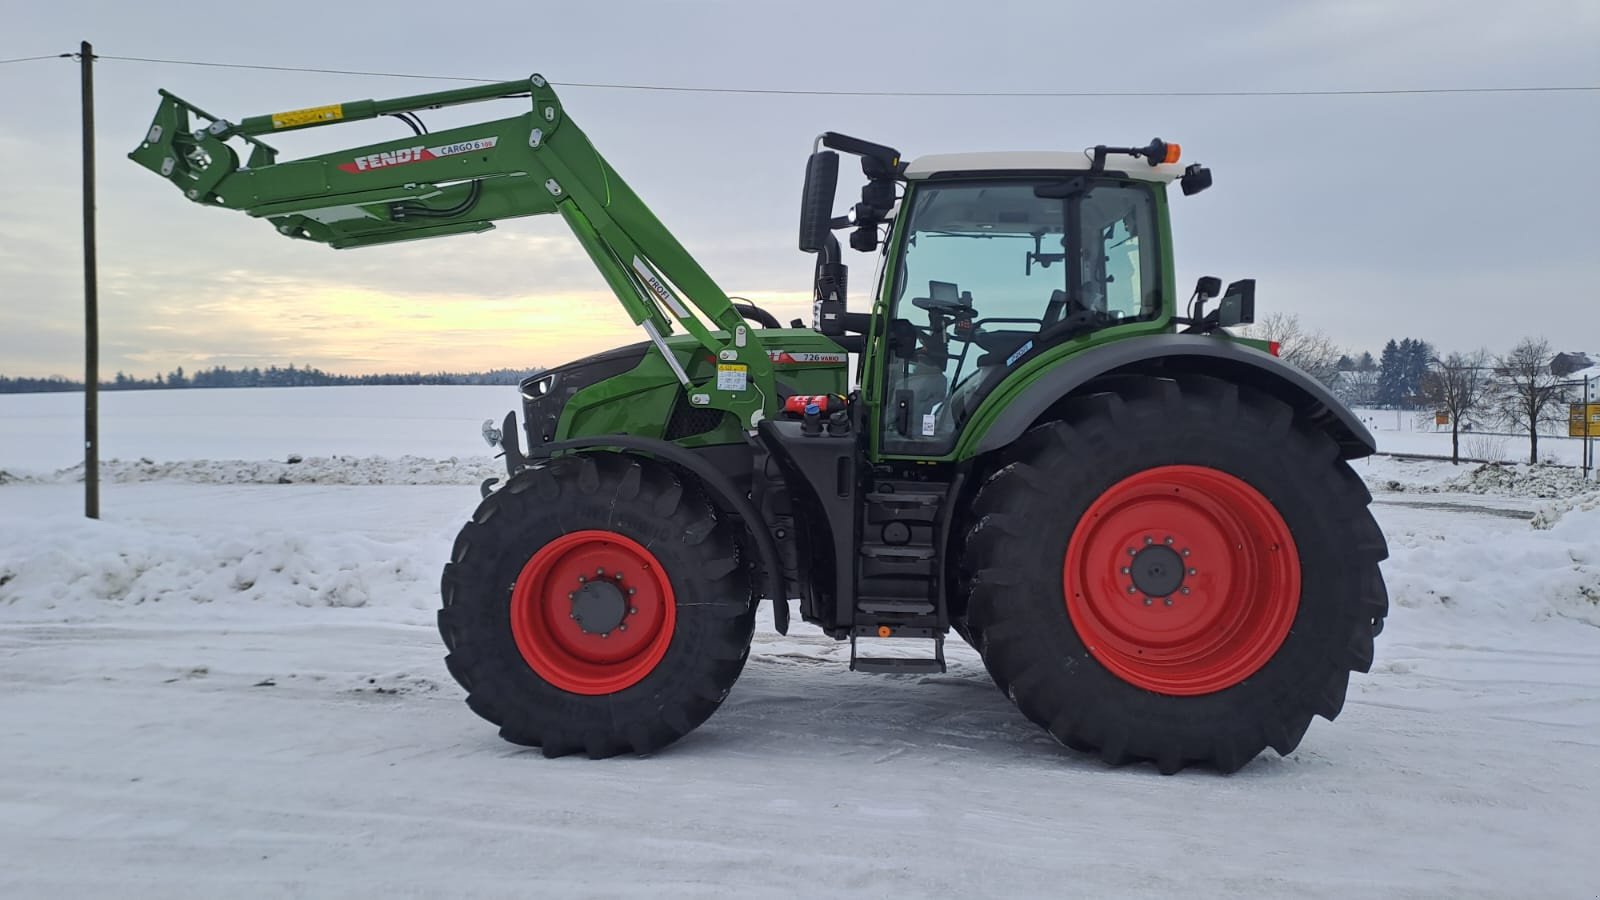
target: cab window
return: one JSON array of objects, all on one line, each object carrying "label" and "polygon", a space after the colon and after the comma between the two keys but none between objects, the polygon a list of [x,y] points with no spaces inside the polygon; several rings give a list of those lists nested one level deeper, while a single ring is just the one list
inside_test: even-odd
[{"label": "cab window", "polygon": [[1047,182],[924,183],[914,193],[886,323],[886,398],[882,420],[882,447],[886,453],[937,455],[946,452],[978,403],[1016,364],[1041,347],[1102,327],[1159,316],[1162,305],[1152,185],[1113,181],[1082,183],[1064,197]]}]

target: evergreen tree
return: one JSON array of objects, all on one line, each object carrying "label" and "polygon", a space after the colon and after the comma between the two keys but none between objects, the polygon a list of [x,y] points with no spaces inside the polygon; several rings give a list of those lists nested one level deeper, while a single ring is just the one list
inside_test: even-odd
[{"label": "evergreen tree", "polygon": [[1377,394],[1377,401],[1380,406],[1388,407],[1398,406],[1402,394],[1403,358],[1399,344],[1394,339],[1390,339],[1383,348],[1378,366],[1379,372]]}]

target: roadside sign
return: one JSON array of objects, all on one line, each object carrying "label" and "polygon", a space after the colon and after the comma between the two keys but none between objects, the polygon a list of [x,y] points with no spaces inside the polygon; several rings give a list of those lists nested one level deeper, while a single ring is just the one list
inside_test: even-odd
[{"label": "roadside sign", "polygon": [[1585,427],[1585,406],[1587,406],[1588,429],[1587,435],[1591,437],[1600,438],[1600,403],[1591,403],[1587,404],[1571,403],[1569,407],[1569,437],[1582,437],[1586,436]]}]

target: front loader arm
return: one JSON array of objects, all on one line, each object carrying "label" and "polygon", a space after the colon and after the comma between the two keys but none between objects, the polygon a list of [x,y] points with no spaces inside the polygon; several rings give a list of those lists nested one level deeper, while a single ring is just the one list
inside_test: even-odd
[{"label": "front loader arm", "polygon": [[[747,326],[724,292],[612,168],[565,112],[549,82],[536,74],[528,79],[380,101],[363,100],[247,118],[235,124],[214,116],[165,91],[150,130],[129,158],[175,183],[193,202],[238,210],[269,221],[281,234],[342,249],[489,230],[498,219],[560,213],[633,321],[646,331],[679,377],[694,405],[731,411],[750,429],[778,405],[770,361],[756,331]],[[258,139],[264,134],[330,125],[438,107],[514,97],[528,97],[531,110],[518,116],[283,162],[276,149]],[[716,379],[693,385],[663,341],[676,321],[719,363]],[[250,153],[244,165],[231,141],[242,141]]]}]

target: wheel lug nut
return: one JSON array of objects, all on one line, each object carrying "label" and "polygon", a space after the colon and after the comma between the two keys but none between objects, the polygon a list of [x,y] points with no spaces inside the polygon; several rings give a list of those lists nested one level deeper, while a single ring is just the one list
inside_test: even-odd
[{"label": "wheel lug nut", "polygon": [[577,581],[581,584],[587,581],[586,577],[582,575],[577,576]]},{"label": "wheel lug nut", "polygon": [[1151,597],[1144,597],[1144,605],[1148,606],[1152,605],[1153,601]]},{"label": "wheel lug nut", "polygon": [[1191,552],[1187,547],[1181,551],[1181,555],[1185,557],[1189,557]]},{"label": "wheel lug nut", "polygon": [[630,596],[636,594],[636,589],[629,587],[626,592]]},{"label": "wheel lug nut", "polygon": [[596,574],[598,577],[602,577],[606,574],[603,568],[596,568]]},{"label": "wheel lug nut", "polygon": [[1174,544],[1174,538],[1168,535],[1164,540],[1164,544],[1169,545]]},{"label": "wheel lug nut", "polygon": [[638,613],[638,609],[635,607],[630,607],[628,611],[628,615],[634,615]]},{"label": "wheel lug nut", "polygon": [[1137,549],[1131,547],[1127,549],[1128,556],[1137,556]]},{"label": "wheel lug nut", "polygon": [[1121,573],[1126,575],[1131,573],[1131,567],[1121,567]]},{"label": "wheel lug nut", "polygon": [[622,573],[619,572],[614,575],[614,579],[620,583],[624,577]]},{"label": "wheel lug nut", "polygon": [[1154,541],[1153,537],[1147,536],[1144,539],[1144,543],[1147,545],[1153,545]]},{"label": "wheel lug nut", "polygon": [[569,592],[568,597],[569,601],[575,599],[575,593]]},{"label": "wheel lug nut", "polygon": [[604,639],[609,637],[610,632],[603,632],[600,636]]},{"label": "wheel lug nut", "polygon": [[622,631],[626,631],[627,627],[625,623],[620,625],[619,624],[618,629]]},{"label": "wheel lug nut", "polygon": [[1193,568],[1189,568],[1186,573],[1191,576],[1198,574],[1197,569]]},{"label": "wheel lug nut", "polygon": [[1182,587],[1180,592],[1184,595],[1190,595],[1190,587]]},{"label": "wheel lug nut", "polygon": [[1131,584],[1127,589],[1128,594],[1133,594],[1137,593],[1137,588]]},{"label": "wheel lug nut", "polygon": [[1163,601],[1165,606],[1171,607],[1173,605],[1173,601],[1170,596],[1163,599]]}]

